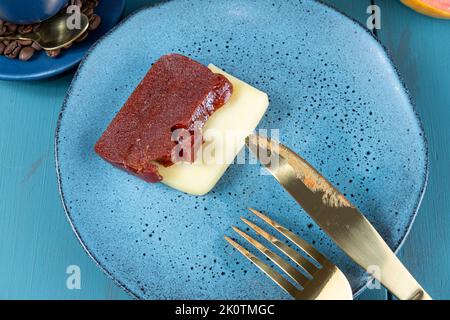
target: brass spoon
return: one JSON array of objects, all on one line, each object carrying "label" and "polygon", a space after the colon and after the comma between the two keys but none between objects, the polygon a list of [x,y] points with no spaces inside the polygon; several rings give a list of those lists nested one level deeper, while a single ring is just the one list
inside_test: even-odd
[{"label": "brass spoon", "polygon": [[51,18],[42,22],[38,30],[24,34],[20,34],[16,32],[3,35],[0,36],[0,40],[31,40],[37,43],[45,50],[55,50],[69,45],[81,36],[89,28],[89,20],[87,16],[82,13],[80,17],[80,28],[68,29],[67,22],[71,15],[72,14],[59,14]]}]

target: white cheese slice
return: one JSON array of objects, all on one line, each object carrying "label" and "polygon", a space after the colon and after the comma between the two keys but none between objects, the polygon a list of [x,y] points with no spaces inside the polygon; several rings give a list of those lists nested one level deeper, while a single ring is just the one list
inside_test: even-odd
[{"label": "white cheese slice", "polygon": [[212,64],[208,68],[215,73],[223,74],[233,85],[233,94],[227,103],[210,117],[205,124],[203,131],[203,137],[205,142],[197,154],[196,163],[177,163],[167,168],[159,165],[159,171],[163,178],[162,183],[183,192],[194,195],[204,195],[211,191],[245,145],[245,137],[254,131],[268,108],[269,102],[267,94],[226,73]]}]

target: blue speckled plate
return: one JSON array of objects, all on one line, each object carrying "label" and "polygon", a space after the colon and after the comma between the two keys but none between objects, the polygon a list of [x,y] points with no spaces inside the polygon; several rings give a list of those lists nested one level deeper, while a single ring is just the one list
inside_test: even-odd
[{"label": "blue speckled plate", "polygon": [[26,62],[9,59],[0,54],[0,80],[34,80],[46,78],[59,74],[77,65],[88,50],[95,42],[118,22],[123,13],[126,1],[124,0],[104,0],[99,2],[99,5],[95,12],[102,17],[102,22],[99,28],[90,34],[87,40],[81,43],[74,44],[69,50],[65,51],[57,58],[48,58],[44,52],[36,53],[32,59]]},{"label": "blue speckled plate", "polygon": [[272,103],[259,128],[280,128],[282,142],[306,158],[343,191],[368,217],[393,249],[398,249],[408,233],[423,194],[427,175],[427,152],[422,130],[407,93],[384,49],[369,33],[353,21],[324,5],[311,1],[283,1],[276,4],[269,0],[189,1],[178,0],[142,10],[129,18],[94,47],[80,67],[67,96],[59,122],[56,139],[57,168],[62,198],[69,220],[86,250],[104,271],[136,297],[154,299],[289,299],[287,295],[227,245],[223,237],[245,212],[245,208],[250,206],[269,213],[277,220],[296,231],[330,257],[348,276],[355,293],[360,292],[366,280],[365,274],[340,251],[282,189],[271,176],[261,176],[259,165],[232,166],[212,192],[204,197],[189,196],[159,184],[151,185],[112,167],[95,155],[93,148],[96,141],[154,61],[168,52],[179,52],[190,56],[205,64],[212,62],[269,94]]}]

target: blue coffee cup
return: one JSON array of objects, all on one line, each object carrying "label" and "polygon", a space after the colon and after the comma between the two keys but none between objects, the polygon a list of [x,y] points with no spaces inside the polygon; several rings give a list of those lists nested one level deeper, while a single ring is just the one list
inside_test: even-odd
[{"label": "blue coffee cup", "polygon": [[40,22],[49,18],[56,14],[62,7],[70,1],[68,0],[0,0],[0,19],[17,24],[24,24]]}]

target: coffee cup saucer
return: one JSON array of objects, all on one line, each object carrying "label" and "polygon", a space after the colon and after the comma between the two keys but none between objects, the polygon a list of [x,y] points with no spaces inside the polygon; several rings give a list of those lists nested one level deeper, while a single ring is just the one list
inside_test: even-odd
[{"label": "coffee cup saucer", "polygon": [[30,60],[25,62],[17,59],[10,59],[0,54],[0,80],[14,80],[18,81],[37,80],[51,77],[62,73],[75,67],[81,60],[85,54],[94,43],[114,26],[121,18],[125,8],[126,0],[109,0],[105,1],[100,1],[95,13],[103,19],[98,29],[90,33],[88,37],[85,41],[75,44],[69,49],[64,51],[61,55],[56,58],[50,58],[42,51],[35,54]]}]

